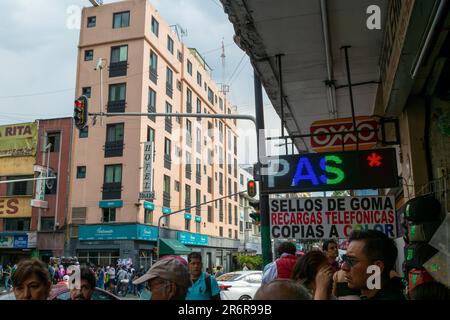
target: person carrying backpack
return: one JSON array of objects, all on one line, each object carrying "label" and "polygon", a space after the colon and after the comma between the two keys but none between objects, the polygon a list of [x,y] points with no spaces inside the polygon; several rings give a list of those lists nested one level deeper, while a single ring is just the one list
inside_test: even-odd
[{"label": "person carrying backpack", "polygon": [[208,275],[204,272],[202,272],[202,258],[200,252],[193,252],[188,255],[188,267],[192,282],[192,285],[189,289],[185,300],[220,300],[220,290],[217,282],[214,276]]}]

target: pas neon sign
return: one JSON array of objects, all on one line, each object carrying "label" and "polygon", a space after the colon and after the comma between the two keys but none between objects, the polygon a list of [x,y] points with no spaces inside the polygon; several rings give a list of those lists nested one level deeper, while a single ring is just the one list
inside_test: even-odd
[{"label": "pas neon sign", "polygon": [[389,188],[398,186],[398,176],[397,171],[395,149],[372,149],[374,150],[342,152],[317,153],[289,156],[282,156],[268,160],[269,172],[263,184],[265,192],[293,192],[316,191]]}]

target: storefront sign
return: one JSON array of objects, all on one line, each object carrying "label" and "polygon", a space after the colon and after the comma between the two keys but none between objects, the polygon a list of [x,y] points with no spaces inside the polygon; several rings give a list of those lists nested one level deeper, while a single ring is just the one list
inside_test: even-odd
[{"label": "storefront sign", "polygon": [[10,198],[0,198],[0,218],[18,218],[31,217],[31,212],[30,197],[12,197]]},{"label": "storefront sign", "polygon": [[[312,149],[317,152],[323,152],[342,151],[344,146],[346,151],[356,150],[357,142],[356,133],[347,133],[345,132],[355,131],[352,118],[342,118],[344,119],[324,120],[313,122],[310,128],[311,140]],[[358,132],[358,140],[359,150],[365,150],[374,148],[376,146],[378,139],[378,122],[374,119],[367,116],[356,117],[356,125]]]},{"label": "storefront sign", "polygon": [[154,203],[152,202],[144,201],[144,207],[145,209],[153,211],[154,209]]},{"label": "storefront sign", "polygon": [[13,234],[5,233],[0,233],[0,248],[12,248],[21,249],[36,248],[36,232],[29,232],[27,233]]},{"label": "storefront sign", "polygon": [[99,207],[102,208],[119,208],[123,207],[123,200],[101,200],[103,201],[99,201]]},{"label": "storefront sign", "polygon": [[33,156],[36,154],[37,142],[37,123],[25,123],[21,124],[8,125],[0,126],[0,157],[12,157]]},{"label": "storefront sign", "polygon": [[178,241],[182,243],[183,244],[191,245],[206,246],[208,245],[208,236],[206,235],[196,234],[185,232],[178,232]]},{"label": "storefront sign", "polygon": [[338,238],[343,239],[348,238],[353,230],[377,230],[382,232],[392,238],[396,238],[396,230],[395,197],[348,197],[281,199],[273,199],[269,200],[271,230],[271,237],[277,239],[327,239]]},{"label": "storefront sign", "polygon": [[295,192],[320,191],[388,188],[397,187],[399,182],[395,149],[390,148],[388,149],[378,149],[362,151],[357,151],[326,153],[316,153],[286,156],[282,156],[268,159],[268,175],[264,182],[264,192],[280,193]]},{"label": "storefront sign", "polygon": [[156,241],[157,237],[157,228],[150,226],[134,224],[128,225],[79,225],[79,240],[141,240]]},{"label": "storefront sign", "polygon": [[14,236],[0,236],[0,248],[13,248],[14,246]]},{"label": "storefront sign", "polygon": [[15,236],[14,239],[14,248],[28,248],[28,236],[26,235],[22,236]]}]

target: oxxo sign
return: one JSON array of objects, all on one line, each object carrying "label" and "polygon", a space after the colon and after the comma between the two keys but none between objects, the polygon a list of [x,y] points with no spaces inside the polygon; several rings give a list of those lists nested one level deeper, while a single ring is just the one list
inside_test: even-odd
[{"label": "oxxo sign", "polygon": [[[314,151],[319,152],[325,152],[345,150],[356,150],[357,142],[356,133],[347,133],[345,132],[355,131],[353,124],[352,118],[345,118],[341,119],[317,121],[312,123],[310,128],[311,138],[311,146]],[[365,116],[365,117],[356,117],[356,129],[362,132],[358,132],[358,144],[360,150],[366,150],[375,147],[378,140],[378,136],[377,132],[378,128],[378,122],[373,118]]]},{"label": "oxxo sign", "polygon": [[374,197],[343,197],[321,198],[275,199],[269,201],[270,212],[271,234],[272,238],[299,239],[315,239],[348,238],[352,231],[357,230],[367,230],[371,229],[380,231],[392,238],[396,238],[396,225],[395,202],[394,197],[385,197],[378,196]]},{"label": "oxxo sign", "polygon": [[286,156],[282,156],[275,158],[268,158],[268,173],[263,182],[263,192],[281,193],[290,192],[324,191],[341,190],[364,189],[389,188],[398,186],[398,178],[396,160],[395,149],[374,149],[373,150],[342,152],[305,154],[301,155]]}]

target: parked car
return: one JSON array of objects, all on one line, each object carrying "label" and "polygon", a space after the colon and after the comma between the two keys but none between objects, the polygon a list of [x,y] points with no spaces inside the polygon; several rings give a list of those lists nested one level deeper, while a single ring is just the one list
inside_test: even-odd
[{"label": "parked car", "polygon": [[[70,300],[70,291],[68,288],[66,283],[57,283],[59,284],[53,285],[50,293],[49,300]],[[95,288],[95,290],[92,296],[92,300],[120,300],[120,298],[111,293],[99,288]],[[15,300],[14,292],[13,294],[12,290],[10,293],[0,296],[0,300]]]},{"label": "parked car", "polygon": [[262,279],[262,271],[238,271],[224,274],[218,277],[217,279],[220,290],[221,300],[252,300],[256,292],[261,285]]}]

